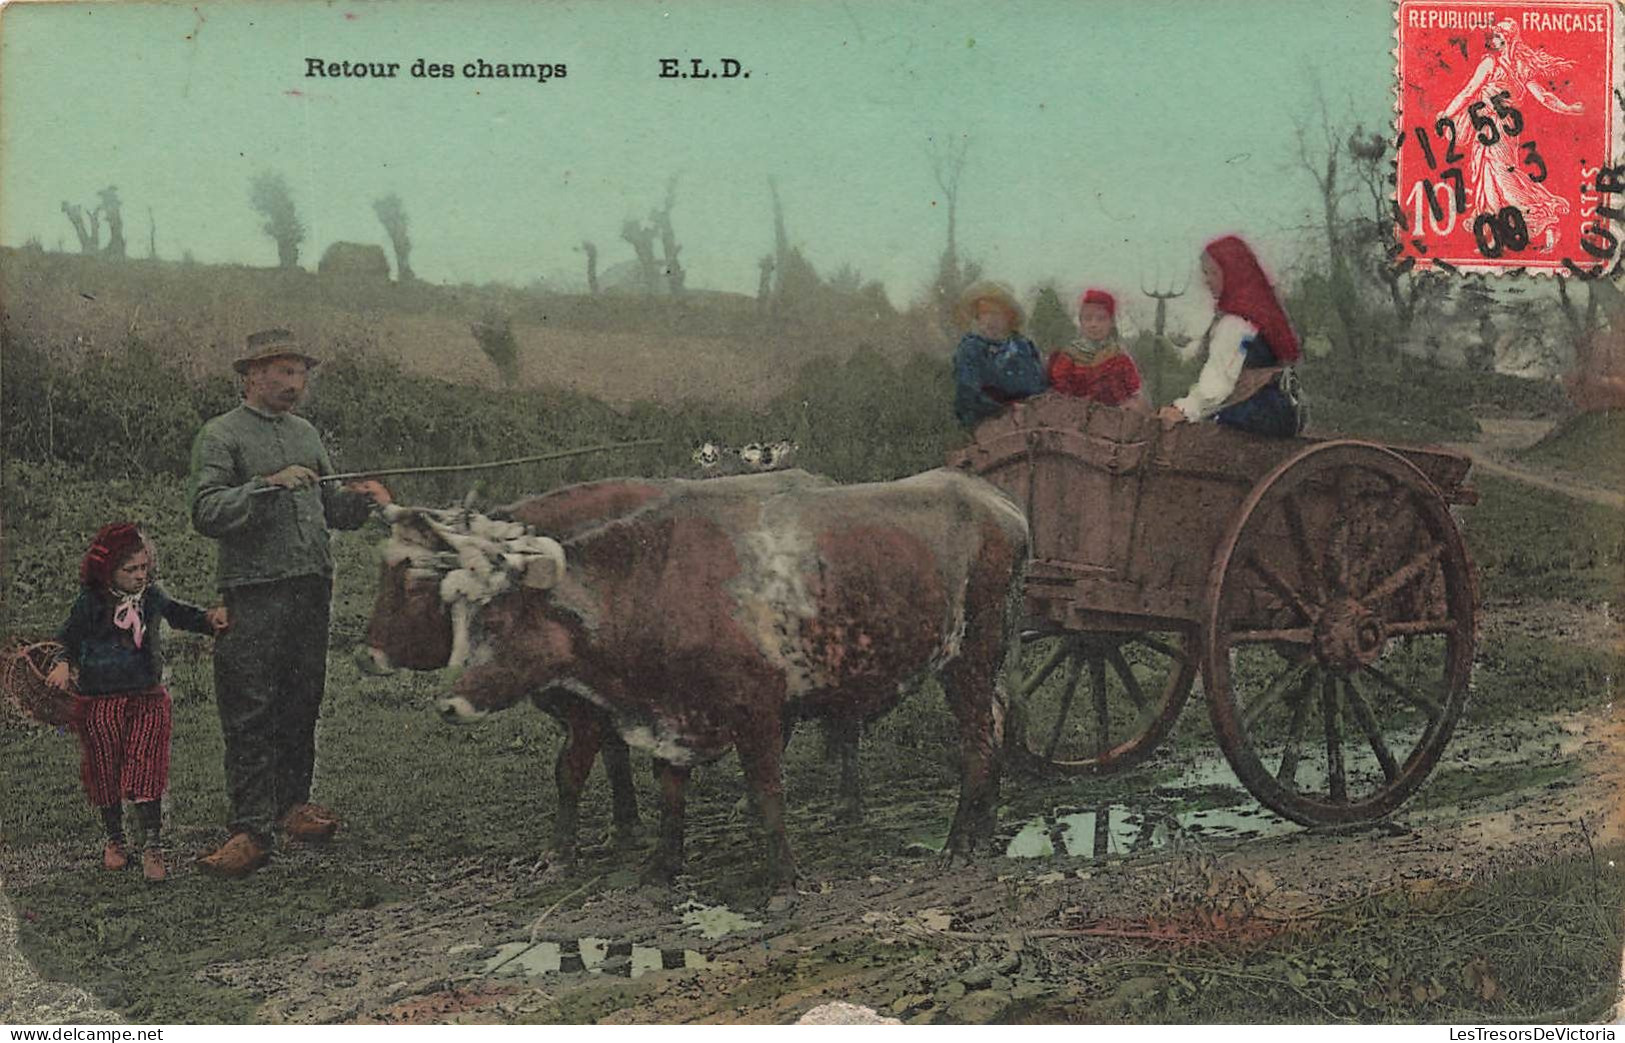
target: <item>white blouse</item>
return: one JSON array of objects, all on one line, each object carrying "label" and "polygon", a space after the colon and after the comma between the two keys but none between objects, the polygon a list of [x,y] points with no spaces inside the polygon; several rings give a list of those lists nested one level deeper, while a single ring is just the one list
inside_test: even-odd
[{"label": "white blouse", "polygon": [[1258,335],[1257,328],[1238,315],[1224,314],[1217,317],[1206,335],[1207,357],[1197,380],[1186,395],[1171,404],[1182,412],[1188,421],[1202,420],[1215,414],[1235,388],[1246,359],[1244,343]]}]

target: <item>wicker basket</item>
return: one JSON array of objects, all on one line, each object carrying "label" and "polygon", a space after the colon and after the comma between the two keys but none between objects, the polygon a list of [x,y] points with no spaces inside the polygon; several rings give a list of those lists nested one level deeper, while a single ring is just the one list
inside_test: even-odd
[{"label": "wicker basket", "polygon": [[73,724],[79,717],[78,705],[82,697],[47,682],[47,676],[61,656],[62,646],[55,641],[33,642],[13,641],[0,650],[0,691],[11,715],[30,722],[52,726]]}]

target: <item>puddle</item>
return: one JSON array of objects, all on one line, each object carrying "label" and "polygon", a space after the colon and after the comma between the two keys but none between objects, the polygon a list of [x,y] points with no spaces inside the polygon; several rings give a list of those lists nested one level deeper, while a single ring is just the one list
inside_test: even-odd
[{"label": "puddle", "polygon": [[1007,844],[1005,855],[1012,858],[1037,858],[1057,856],[1102,858],[1154,850],[1181,839],[1259,838],[1292,832],[1300,828],[1256,805],[1181,811],[1165,810],[1152,806],[1133,807],[1117,804],[1093,810],[1035,817],[1024,825]]},{"label": "puddle", "polygon": [[711,963],[704,955],[689,949],[669,950],[592,937],[583,937],[574,941],[529,943],[513,942],[502,945],[483,965],[481,973],[494,976],[535,977],[563,973],[606,974],[637,978],[654,970],[709,967]]},{"label": "puddle", "polygon": [[718,939],[735,931],[762,926],[762,922],[751,920],[725,906],[709,906],[691,899],[676,907],[675,911],[680,913],[684,924],[697,930],[703,939]]}]

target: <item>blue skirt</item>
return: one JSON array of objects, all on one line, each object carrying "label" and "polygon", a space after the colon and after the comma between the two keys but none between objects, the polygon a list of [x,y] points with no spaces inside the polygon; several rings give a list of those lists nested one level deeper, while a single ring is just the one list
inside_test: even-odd
[{"label": "blue skirt", "polygon": [[1276,385],[1270,384],[1261,389],[1250,398],[1220,410],[1215,416],[1216,421],[1227,426],[1257,434],[1276,437],[1294,437],[1299,431],[1299,412],[1292,400]]}]

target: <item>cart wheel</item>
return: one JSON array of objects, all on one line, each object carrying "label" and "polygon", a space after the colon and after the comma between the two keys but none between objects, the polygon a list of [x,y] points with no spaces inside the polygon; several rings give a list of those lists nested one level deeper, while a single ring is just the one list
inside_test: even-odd
[{"label": "cart wheel", "polygon": [[1006,730],[1008,756],[1013,765],[1033,772],[1072,775],[1109,774],[1132,766],[1149,756],[1170,731],[1188,697],[1200,663],[1192,640],[1180,632],[1150,633],[1076,633],[1023,635],[1023,678],[1013,694]]},{"label": "cart wheel", "polygon": [[1340,441],[1311,446],[1274,469],[1247,497],[1218,548],[1209,577],[1204,632],[1204,679],[1217,738],[1239,778],[1260,802],[1291,820],[1310,825],[1360,822],[1380,818],[1399,806],[1426,778],[1444,749],[1466,700],[1475,636],[1475,588],[1470,560],[1444,500],[1422,472],[1392,451],[1367,443]]}]

